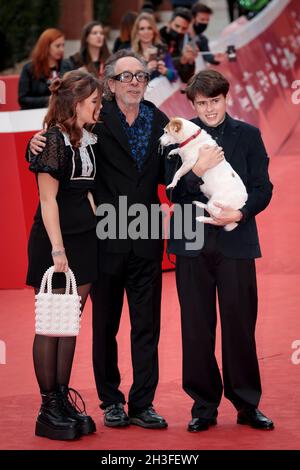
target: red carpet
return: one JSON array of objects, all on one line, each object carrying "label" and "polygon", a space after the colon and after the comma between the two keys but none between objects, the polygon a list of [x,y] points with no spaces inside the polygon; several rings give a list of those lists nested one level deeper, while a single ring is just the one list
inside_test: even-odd
[{"label": "red carpet", "polygon": [[[132,426],[121,430],[108,429],[103,426],[94,384],[91,361],[91,310],[89,304],[85,312],[82,330],[78,343],[71,385],[82,393],[86,401],[88,411],[97,422],[97,433],[72,443],[52,441],[34,436],[34,423],[39,405],[38,389],[34,377],[31,353],[33,334],[33,295],[31,290],[13,291],[0,291],[1,319],[0,339],[7,344],[6,364],[0,364],[0,397],[1,409],[0,432],[0,449],[107,449],[272,449],[300,449],[300,416],[299,412],[300,366],[292,363],[292,342],[300,338],[299,294],[300,278],[300,260],[298,242],[300,238],[300,226],[298,204],[300,165],[299,155],[300,125],[278,155],[272,157],[270,171],[274,187],[274,198],[268,210],[259,217],[261,240],[264,258],[257,262],[260,300],[257,330],[257,342],[263,387],[263,396],[260,408],[274,420],[276,428],[271,432],[259,431],[236,425],[235,409],[224,398],[220,407],[218,425],[206,432],[195,434],[186,433],[186,426],[190,416],[191,400],[181,391],[181,345],[178,302],[176,293],[174,273],[164,273],[162,323],[160,347],[160,381],[155,402],[156,409],[170,422],[168,430],[146,430]],[[128,312],[126,307],[123,315],[119,338],[120,367],[122,372],[122,387],[127,393],[131,380]],[[220,358],[219,336],[217,353]]]}]

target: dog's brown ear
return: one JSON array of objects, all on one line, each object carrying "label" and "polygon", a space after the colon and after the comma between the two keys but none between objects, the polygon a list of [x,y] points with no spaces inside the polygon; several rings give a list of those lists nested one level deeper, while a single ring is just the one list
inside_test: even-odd
[{"label": "dog's brown ear", "polygon": [[170,121],[169,126],[171,131],[177,133],[181,130],[182,126],[182,120],[179,118],[172,118]]}]

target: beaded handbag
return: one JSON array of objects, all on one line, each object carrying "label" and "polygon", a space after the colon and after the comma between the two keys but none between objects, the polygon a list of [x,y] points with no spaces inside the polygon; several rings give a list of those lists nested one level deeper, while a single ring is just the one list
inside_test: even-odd
[{"label": "beaded handbag", "polygon": [[[81,298],[78,294],[75,277],[70,268],[65,274],[66,278],[66,289],[64,294],[52,293],[52,279],[54,272],[54,265],[44,273],[41,284],[39,293],[35,297],[35,328],[36,334],[51,336],[77,336],[79,333],[81,317]],[[72,287],[72,295],[70,292],[70,287]]]}]

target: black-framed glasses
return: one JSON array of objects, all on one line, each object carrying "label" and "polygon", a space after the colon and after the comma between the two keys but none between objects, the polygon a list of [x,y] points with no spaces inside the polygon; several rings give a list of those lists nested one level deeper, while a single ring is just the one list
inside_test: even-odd
[{"label": "black-framed glasses", "polygon": [[113,79],[124,83],[128,83],[132,82],[133,78],[135,77],[137,81],[141,83],[145,83],[149,81],[150,77],[149,73],[142,71],[138,71],[140,72],[133,73],[129,71],[125,71],[121,73],[111,78],[113,78]]}]

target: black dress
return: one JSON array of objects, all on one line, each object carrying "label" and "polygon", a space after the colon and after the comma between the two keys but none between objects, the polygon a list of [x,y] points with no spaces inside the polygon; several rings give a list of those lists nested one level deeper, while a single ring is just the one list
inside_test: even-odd
[{"label": "black dress", "polygon": [[[94,190],[94,181],[96,172],[95,159],[93,148],[97,141],[97,137],[84,129],[81,147],[77,149],[72,147],[68,136],[60,131],[57,127],[53,127],[46,133],[47,143],[43,151],[37,156],[30,154],[29,169],[35,173],[47,173],[59,181],[59,188],[56,199],[58,204],[60,224],[64,245],[69,266],[73,270],[78,285],[90,283],[97,279],[97,252],[96,219],[87,195]],[[39,203],[33,222],[28,245],[28,258],[29,262],[26,283],[39,289],[43,273],[54,263],[51,254],[52,247],[42,219],[41,207]],[[65,274],[57,273],[53,278],[53,288],[65,287]]]}]

